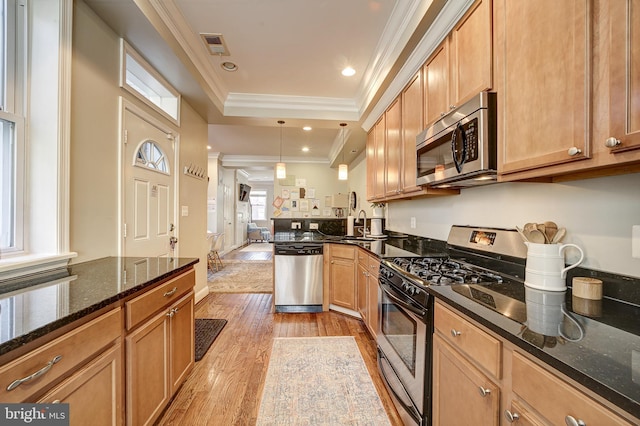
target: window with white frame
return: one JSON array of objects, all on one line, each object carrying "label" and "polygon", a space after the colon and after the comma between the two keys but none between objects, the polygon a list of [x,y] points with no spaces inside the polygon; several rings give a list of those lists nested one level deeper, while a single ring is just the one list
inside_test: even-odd
[{"label": "window with white frame", "polygon": [[252,212],[252,220],[266,220],[267,197],[267,192],[263,190],[253,190],[250,195],[250,200]]},{"label": "window with white frame", "polygon": [[26,33],[25,4],[23,0],[0,0],[0,168],[0,253],[4,254],[21,252],[24,248],[23,204],[24,166],[24,140],[25,68],[26,59],[25,45]]},{"label": "window with white frame", "polygon": [[123,39],[122,44],[122,65],[121,86],[176,124],[179,124],[180,118],[180,94],[139,54],[127,43]]}]

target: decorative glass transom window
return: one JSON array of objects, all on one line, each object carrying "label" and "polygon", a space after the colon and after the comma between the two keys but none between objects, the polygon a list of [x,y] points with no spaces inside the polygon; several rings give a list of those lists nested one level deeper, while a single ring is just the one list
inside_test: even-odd
[{"label": "decorative glass transom window", "polygon": [[136,154],[135,165],[170,175],[169,166],[166,157],[159,145],[155,142],[151,140],[147,140],[141,144]]}]

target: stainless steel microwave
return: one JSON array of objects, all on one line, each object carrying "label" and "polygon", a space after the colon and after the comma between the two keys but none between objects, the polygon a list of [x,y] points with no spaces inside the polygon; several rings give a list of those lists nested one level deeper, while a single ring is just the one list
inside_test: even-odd
[{"label": "stainless steel microwave", "polygon": [[417,170],[416,185],[426,185],[437,188],[460,188],[495,183],[497,178],[496,105],[496,94],[491,92],[481,92],[466,103],[452,110],[417,136],[416,142]]}]

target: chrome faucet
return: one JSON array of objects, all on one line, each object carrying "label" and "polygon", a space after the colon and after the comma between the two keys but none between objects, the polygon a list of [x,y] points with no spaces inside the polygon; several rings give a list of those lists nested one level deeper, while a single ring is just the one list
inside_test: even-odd
[{"label": "chrome faucet", "polygon": [[367,222],[366,213],[362,208],[358,213],[356,221],[358,223],[360,223],[360,220],[361,214],[364,215],[364,220],[362,230],[362,237],[366,237],[366,226]]}]

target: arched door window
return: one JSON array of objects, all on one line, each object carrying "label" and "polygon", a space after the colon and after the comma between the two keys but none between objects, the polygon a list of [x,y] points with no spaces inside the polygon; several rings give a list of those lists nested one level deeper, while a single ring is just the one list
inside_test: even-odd
[{"label": "arched door window", "polygon": [[142,143],[138,149],[136,154],[135,165],[141,167],[165,174],[170,175],[169,165],[166,157],[160,146],[155,142],[151,140],[147,140]]}]

